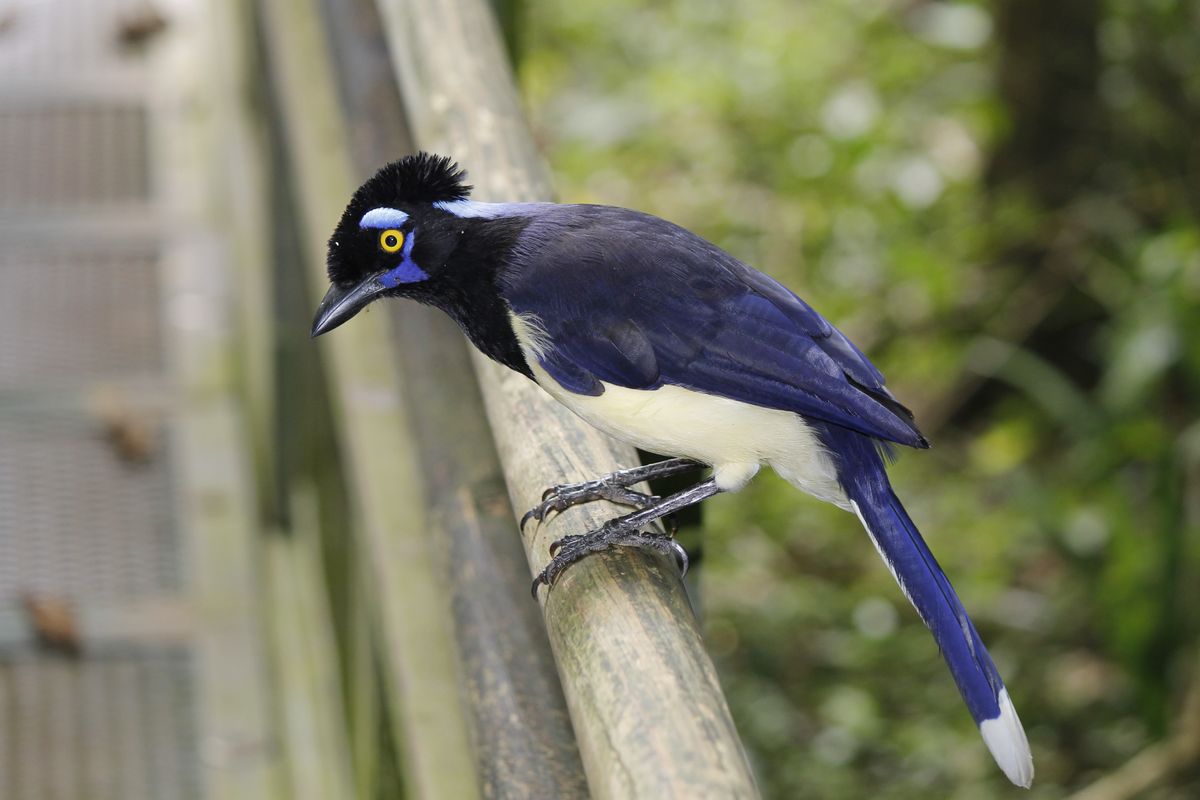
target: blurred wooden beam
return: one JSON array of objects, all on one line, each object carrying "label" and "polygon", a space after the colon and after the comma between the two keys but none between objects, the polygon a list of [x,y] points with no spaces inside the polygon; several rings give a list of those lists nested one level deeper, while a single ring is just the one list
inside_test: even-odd
[{"label": "blurred wooden beam", "polygon": [[[401,750],[406,797],[471,799],[480,795],[461,700],[447,596],[436,579],[424,506],[423,475],[408,428],[385,317],[366,313],[352,325],[314,345],[313,356],[325,359],[362,559],[359,570],[381,630],[380,657],[391,706],[394,736]],[[296,281],[307,281],[315,298],[325,291],[325,240],[357,182],[347,149],[348,134],[341,115],[323,28],[314,0],[261,0],[262,26],[301,221],[300,229],[307,270],[297,264]]]},{"label": "blurred wooden beam", "polygon": [[355,797],[346,731],[347,717],[343,708],[338,652],[320,558],[320,532],[316,490],[312,485],[294,488],[290,532],[270,531],[265,538],[264,557],[269,619],[269,636],[274,657],[273,669],[278,705],[283,771],[288,781],[288,797],[294,800],[320,800]]},{"label": "blurred wooden beam", "polygon": [[[445,314],[413,303],[381,303],[374,311],[391,314],[393,345],[413,437],[423,469],[430,538],[451,604],[467,714],[482,791],[485,796],[567,798],[587,796],[586,782],[554,662],[537,606],[529,601],[524,553],[514,530],[504,480],[464,338]],[[373,0],[323,0],[325,29],[331,43],[351,154],[361,177],[412,149],[389,55]]]},{"label": "blurred wooden beam", "polygon": [[232,25],[229,3],[217,3],[205,13],[182,11],[162,46],[152,130],[157,161],[167,167],[158,172],[162,219],[169,220],[163,243],[164,362],[175,367],[174,420],[170,435],[176,467],[176,497],[195,604],[192,619],[196,632],[194,651],[202,796],[208,800],[267,800],[284,795],[274,740],[259,577],[255,570],[261,556],[254,475],[237,371],[236,297],[232,291],[239,262],[227,215],[229,208],[251,200],[223,181],[213,164],[225,162],[231,141],[227,125],[236,99],[226,91],[236,69],[228,60],[202,70],[225,52]]}]

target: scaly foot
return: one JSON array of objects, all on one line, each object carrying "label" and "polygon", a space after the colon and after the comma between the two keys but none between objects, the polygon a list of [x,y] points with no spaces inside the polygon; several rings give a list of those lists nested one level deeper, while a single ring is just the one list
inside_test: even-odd
[{"label": "scaly foot", "polygon": [[658,502],[661,498],[630,489],[616,482],[617,473],[599,479],[573,484],[565,484],[552,487],[543,494],[541,503],[525,513],[520,522],[522,531],[531,518],[540,522],[547,520],[550,513],[559,513],[571,507],[602,499],[636,508],[644,508]]},{"label": "scaly foot", "polygon": [[635,529],[630,530],[618,519],[607,523],[599,529],[586,534],[566,536],[552,543],[550,547],[553,558],[532,583],[531,593],[536,600],[539,585],[551,586],[568,567],[585,557],[618,546],[634,546],[651,548],[673,556],[680,570],[681,576],[686,575],[689,561],[686,551],[669,535],[646,532]]},{"label": "scaly foot", "polygon": [[668,516],[681,509],[700,502],[720,492],[715,478],[710,477],[689,488],[653,503],[647,507],[606,522],[599,528],[584,534],[567,536],[553,543],[550,548],[552,559],[543,571],[536,577],[530,590],[536,599],[539,584],[552,585],[565,569],[585,556],[619,545],[630,545],[648,547],[673,554],[679,563],[681,572],[687,572],[687,554],[669,535],[644,532],[642,528],[655,520]]},{"label": "scaly foot", "polygon": [[705,466],[699,462],[683,458],[676,458],[641,466],[621,470],[597,479],[573,484],[565,484],[552,487],[543,494],[541,503],[528,511],[521,519],[520,526],[522,531],[531,518],[543,522],[551,512],[560,513],[570,507],[602,499],[639,509],[643,509],[659,502],[660,498],[627,488],[639,482],[701,469]]}]

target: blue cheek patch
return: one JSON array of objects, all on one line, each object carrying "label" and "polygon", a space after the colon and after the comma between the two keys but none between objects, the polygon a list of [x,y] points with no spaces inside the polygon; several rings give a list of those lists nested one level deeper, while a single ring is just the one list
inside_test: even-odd
[{"label": "blue cheek patch", "polygon": [[399,266],[381,275],[379,279],[381,284],[388,288],[395,288],[402,284],[414,283],[428,279],[428,275],[407,257]]},{"label": "blue cheek patch", "polygon": [[412,260],[411,255],[415,239],[411,234],[405,241],[402,252],[403,259],[400,265],[381,275],[379,279],[381,284],[388,288],[395,288],[399,285],[419,282],[428,279],[429,275],[425,272]]}]

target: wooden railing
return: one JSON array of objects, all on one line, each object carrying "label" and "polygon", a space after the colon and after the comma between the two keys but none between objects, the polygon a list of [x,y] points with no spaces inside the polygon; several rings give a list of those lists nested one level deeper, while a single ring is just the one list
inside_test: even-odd
[{"label": "wooden railing", "polygon": [[[534,605],[528,583],[549,559],[550,540],[597,525],[620,511],[601,502],[572,511],[520,535],[514,514],[534,505],[545,487],[637,464],[637,453],[584,425],[524,378],[487,361],[469,348],[447,319],[414,304],[381,304],[317,343],[308,342],[305,320],[324,288],[324,243],[351,192],[377,165],[417,148],[451,155],[469,169],[479,199],[550,199],[550,183],[529,136],[495,21],[484,0],[259,0],[238,29],[246,50],[244,113],[262,123],[258,145],[270,195],[262,200],[275,248],[259,313],[277,321],[275,331],[248,340],[277,354],[273,385],[254,394],[274,412],[260,414],[258,440],[284,454],[262,462],[261,480],[277,498],[265,511],[308,556],[278,558],[276,606],[298,597],[311,609],[313,580],[328,603],[327,635],[305,639],[282,608],[281,650],[320,661],[315,680],[290,680],[295,692],[320,691],[322,712],[305,718],[320,731],[284,737],[308,759],[335,758],[333,786],[349,780],[357,797],[391,797],[399,780],[408,798],[755,797],[758,792],[676,567],[655,554],[623,548],[581,561]],[[295,796],[314,795],[311,766],[290,772]],[[339,735],[349,747],[303,747]],[[314,653],[312,641],[326,642],[337,654]]]}]

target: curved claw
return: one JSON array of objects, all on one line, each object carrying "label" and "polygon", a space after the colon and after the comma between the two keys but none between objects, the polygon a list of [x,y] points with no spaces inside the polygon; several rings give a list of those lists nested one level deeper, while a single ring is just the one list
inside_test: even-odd
[{"label": "curved claw", "polygon": [[563,571],[582,558],[609,548],[615,545],[630,544],[653,548],[661,552],[669,552],[674,558],[682,579],[688,572],[690,560],[685,549],[672,538],[659,534],[652,534],[635,531],[622,531],[611,523],[598,530],[584,535],[569,535],[550,543],[551,561],[533,581],[530,593],[536,601],[540,584],[551,588]]},{"label": "curved claw", "polygon": [[563,484],[550,487],[542,493],[540,502],[521,517],[520,528],[523,533],[530,520],[536,520],[540,523],[546,523],[553,515],[561,513],[570,508],[597,500],[605,499],[615,503],[641,508],[649,507],[660,501],[661,497],[640,493],[614,481],[609,476],[602,479],[575,484]]},{"label": "curved claw", "polygon": [[581,536],[577,534],[570,534],[551,542],[548,548],[549,553],[553,556],[566,544],[571,541],[578,539]]},{"label": "curved claw", "polygon": [[672,538],[670,545],[675,556],[681,579],[687,575],[690,564],[690,559],[685,549],[676,541]]},{"label": "curved claw", "polygon": [[535,519],[540,523],[547,521],[551,514],[560,513],[564,507],[558,494],[562,487],[552,487],[544,492],[540,503],[526,512],[520,522],[520,528],[522,532],[530,519]]}]

